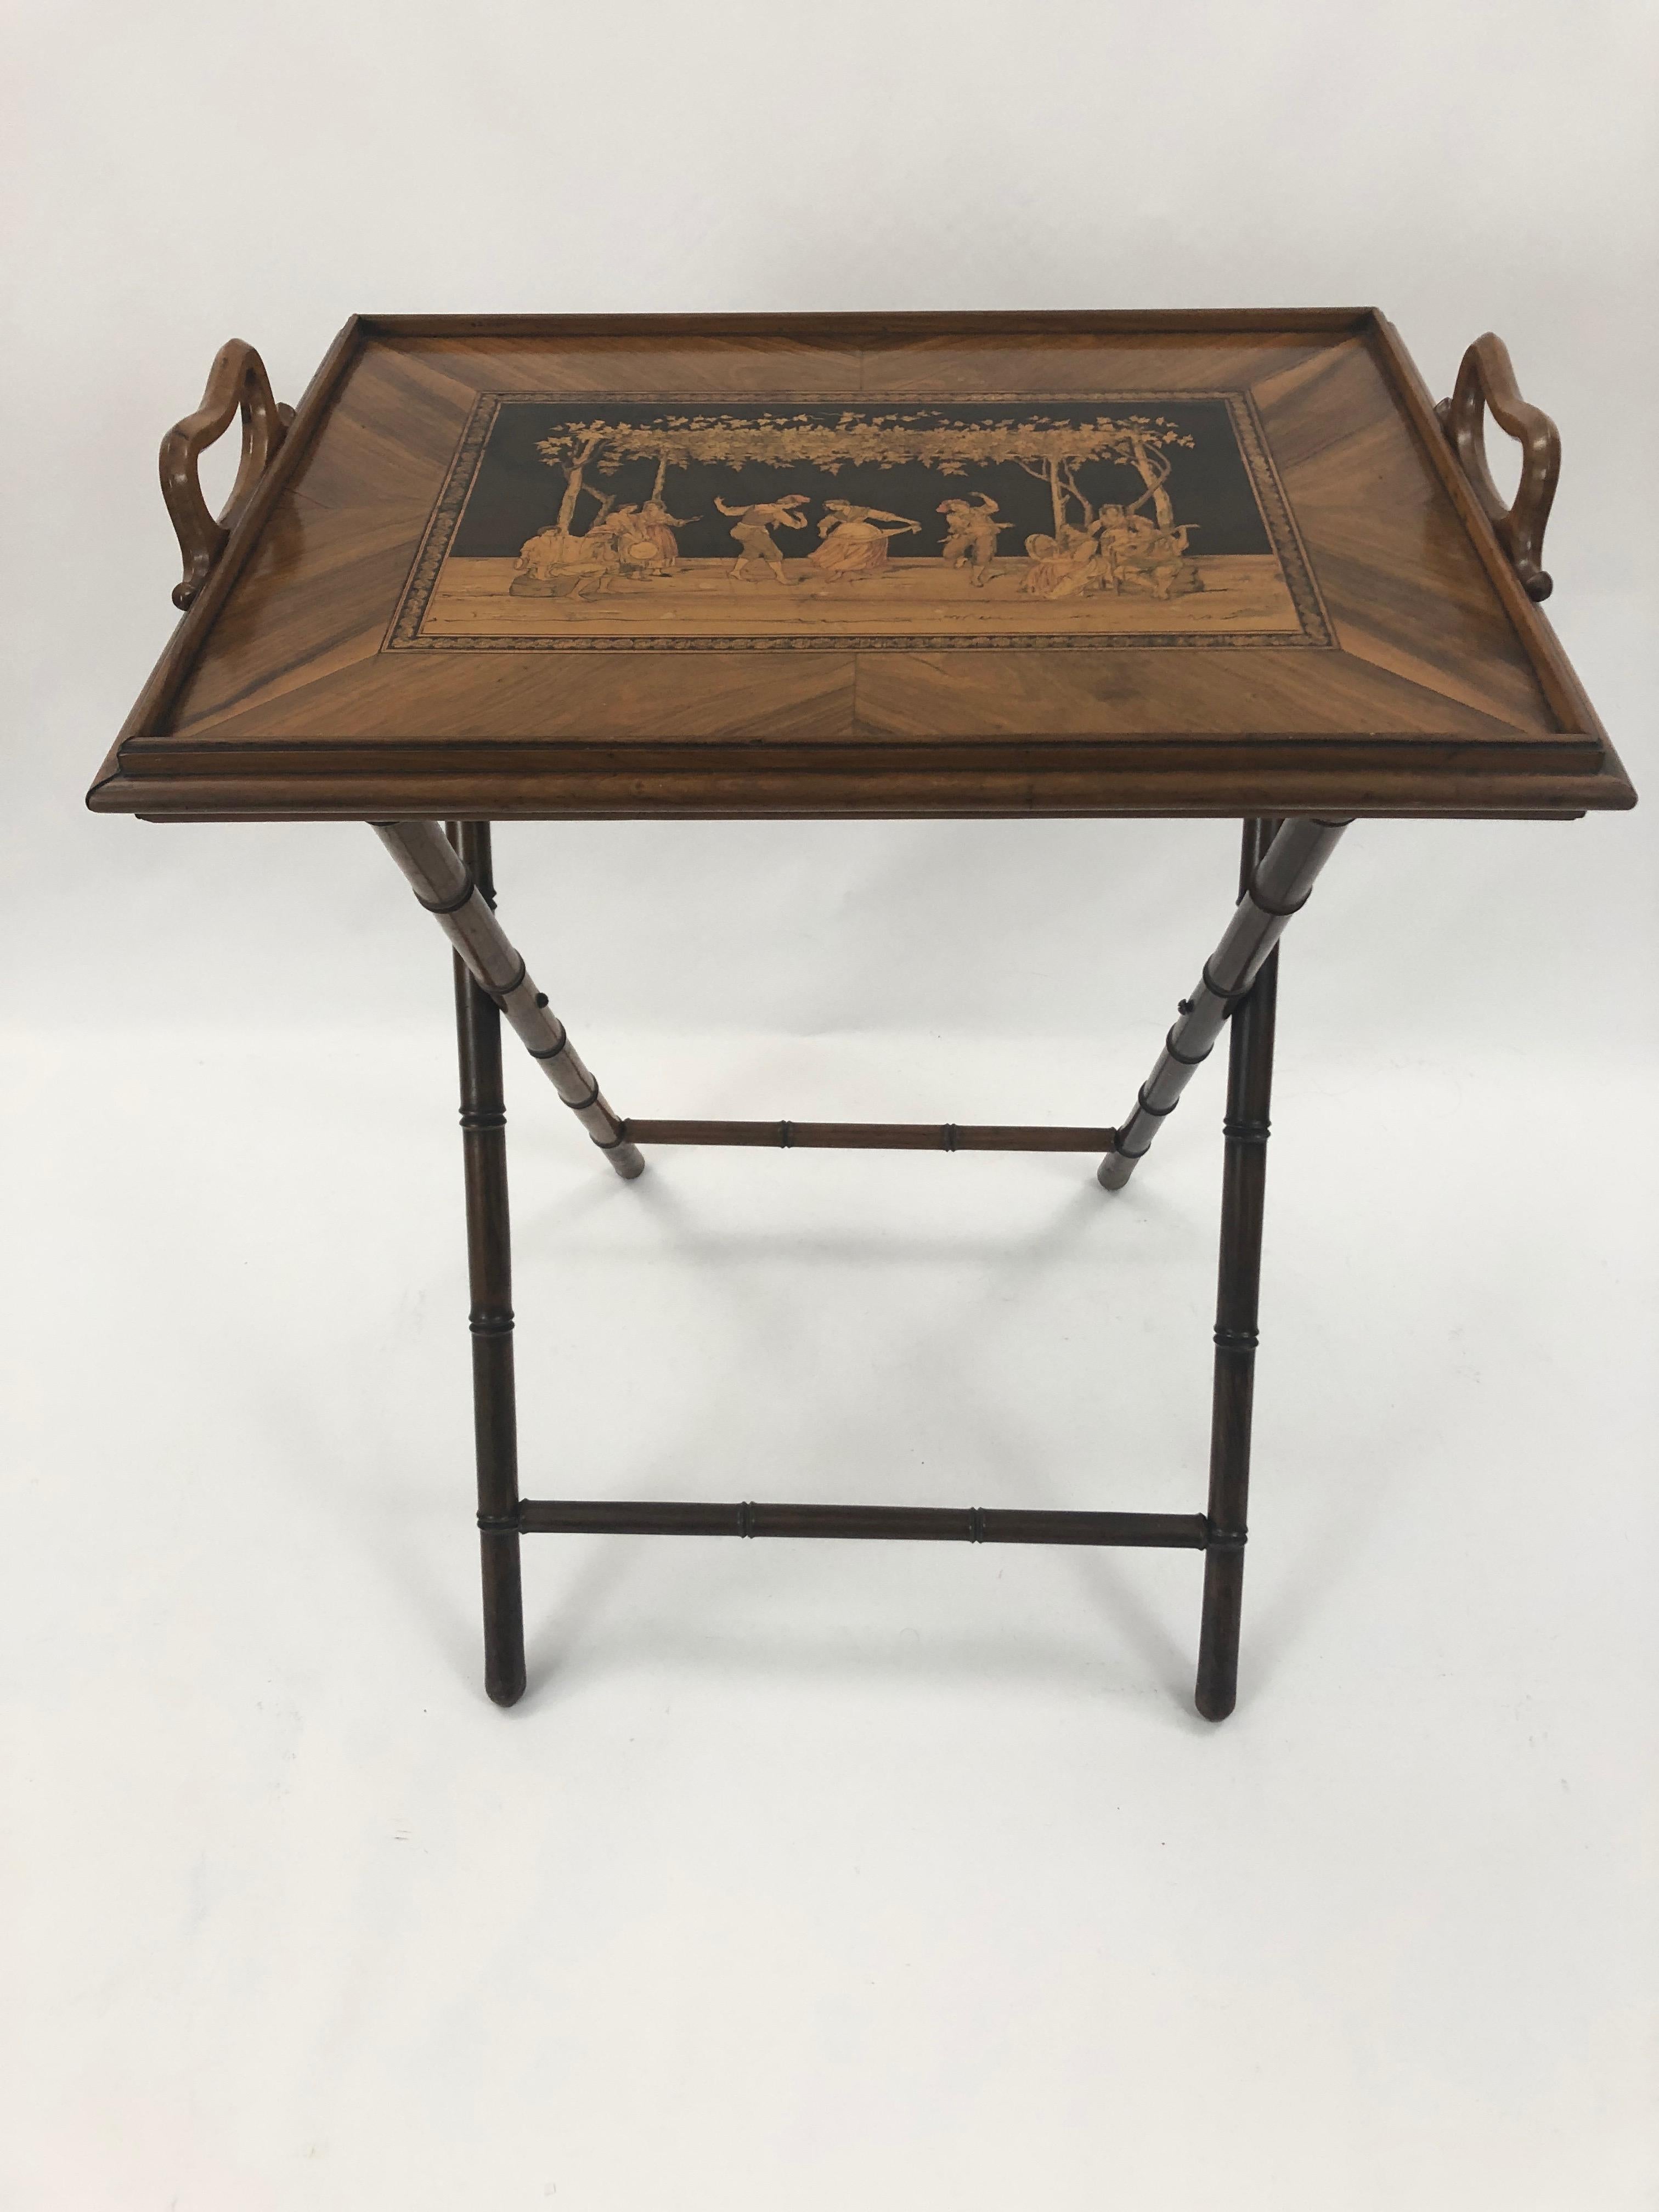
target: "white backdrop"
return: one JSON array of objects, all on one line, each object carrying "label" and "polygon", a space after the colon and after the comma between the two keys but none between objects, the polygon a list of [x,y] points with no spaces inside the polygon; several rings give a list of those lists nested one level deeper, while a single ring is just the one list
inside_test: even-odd
[{"label": "white backdrop", "polygon": [[[825,1546],[527,1544],[532,1693],[505,1717],[478,1690],[462,1261],[445,954],[368,833],[350,826],[166,829],[86,816],[81,795],[168,629],[176,563],[153,456],[227,336],[252,339],[291,399],[348,312],[1382,304],[1438,392],[1487,327],[1564,434],[1549,611],[1642,792],[1653,785],[1655,15],[1641,4],[1094,6],[1043,0],[526,4],[58,5],[9,11],[5,737],[7,1932],[11,2124],[0,2203],[21,2208],[887,2207],[1637,2208],[1656,2201],[1651,1575],[1654,819],[1356,828],[1286,946],[1241,1710],[1218,1731],[1190,1714],[1195,1563]],[[1197,1506],[1202,1496],[1219,1082],[1199,1085],[1129,1194],[1104,1202],[1080,1161],[660,1155],[637,1192],[617,1189],[523,1068],[510,1071],[527,1491]],[[503,913],[623,1111],[1109,1121],[1120,1115],[1231,898],[1236,831],[1225,823],[538,826],[498,834]]]}]

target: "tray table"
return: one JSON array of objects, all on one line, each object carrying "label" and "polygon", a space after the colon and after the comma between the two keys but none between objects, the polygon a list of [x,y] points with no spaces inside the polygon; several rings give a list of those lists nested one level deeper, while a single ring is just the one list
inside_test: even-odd
[{"label": "tray table", "polygon": [[[525,1689],[520,1542],[531,1531],[581,1531],[1181,1547],[1205,1556],[1196,1705],[1218,1720],[1235,1704],[1279,940],[1350,821],[1360,816],[1563,817],[1635,803],[1630,783],[1547,621],[1541,544],[1559,463],[1555,427],[1521,397],[1503,343],[1479,338],[1437,410],[1389,323],[1375,311],[870,316],[356,317],[338,335],[296,410],[277,405],[257,352],[233,341],[214,363],[201,406],[162,442],[161,486],[181,543],[180,623],[88,796],[92,809],[170,820],[358,818],[372,825],[454,948],[488,1693],[510,1705]],[[1202,1512],[524,1499],[519,1492],[501,1026],[503,1016],[617,1175],[631,1180],[653,1147],[714,1144],[1097,1152],[1103,1188],[1122,1188],[1224,1027],[1229,1060],[1209,1488]],[[1115,1127],[815,1123],[635,1118],[611,1107],[496,917],[489,824],[500,818],[1236,815],[1244,823],[1237,902],[1125,1120]],[[240,416],[242,464],[222,515],[202,498],[198,454]],[[1520,489],[1506,505],[1484,455],[1487,414],[1522,444]]]}]

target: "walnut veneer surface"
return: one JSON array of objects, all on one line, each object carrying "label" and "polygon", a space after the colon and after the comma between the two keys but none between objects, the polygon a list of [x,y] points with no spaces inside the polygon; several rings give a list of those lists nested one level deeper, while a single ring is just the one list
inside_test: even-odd
[{"label": "walnut veneer surface", "polygon": [[[171,818],[487,817],[1363,813],[1566,815],[1632,803],[1633,793],[1547,622],[1521,586],[1391,326],[1370,309],[1310,313],[1004,316],[356,319],[336,342],[88,795],[94,809]],[[532,395],[548,421],[656,422],[714,409],[721,420],[933,423],[1000,464],[950,465],[932,488],[986,522],[985,551],[920,559],[918,524],[880,507],[833,500],[827,478],[772,465],[719,479],[757,500],[805,483],[791,514],[823,515],[748,563],[699,516],[701,559],[623,551],[538,584],[525,561],[448,558],[484,427]],[[1037,475],[1009,423],[1091,418],[1199,423],[1199,446],[1236,423],[1278,551],[1215,558],[1154,482],[1127,520],[1104,464],[1050,473],[1056,536],[1018,535],[983,487]],[[634,459],[570,502],[577,523],[638,513],[650,467]],[[838,514],[860,516],[870,568],[837,572],[821,554]],[[552,521],[571,471],[547,465],[545,543],[572,550]]]}]

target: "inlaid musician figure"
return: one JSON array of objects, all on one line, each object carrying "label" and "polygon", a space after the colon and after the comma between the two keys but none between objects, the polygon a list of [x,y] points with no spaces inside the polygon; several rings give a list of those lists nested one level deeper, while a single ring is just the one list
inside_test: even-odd
[{"label": "inlaid musician figure", "polygon": [[635,526],[623,548],[625,570],[645,576],[671,574],[678,566],[678,550],[675,532],[699,518],[674,518],[660,498],[650,498],[639,507],[634,519]]}]

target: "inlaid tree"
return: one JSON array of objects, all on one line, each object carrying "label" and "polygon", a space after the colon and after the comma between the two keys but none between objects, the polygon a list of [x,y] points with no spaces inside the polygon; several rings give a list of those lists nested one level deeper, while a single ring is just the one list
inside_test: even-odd
[{"label": "inlaid tree", "polygon": [[605,508],[611,501],[586,481],[588,471],[610,478],[629,463],[654,462],[653,498],[661,500],[669,469],[699,465],[811,469],[833,477],[847,467],[920,464],[948,477],[963,477],[971,466],[1012,464],[1048,487],[1056,534],[1065,527],[1073,501],[1087,527],[1098,510],[1079,481],[1079,471],[1102,462],[1129,466],[1145,487],[1133,507],[1152,504],[1160,527],[1174,521],[1167,488],[1170,448],[1193,446],[1193,437],[1164,416],[1103,416],[1080,422],[1036,413],[1018,421],[951,418],[932,410],[900,414],[844,413],[838,420],[763,412],[749,418],[724,414],[687,415],[641,423],[623,418],[568,424],[539,441],[538,450],[547,465],[564,471],[565,483],[556,530],[570,537],[584,489]]}]

